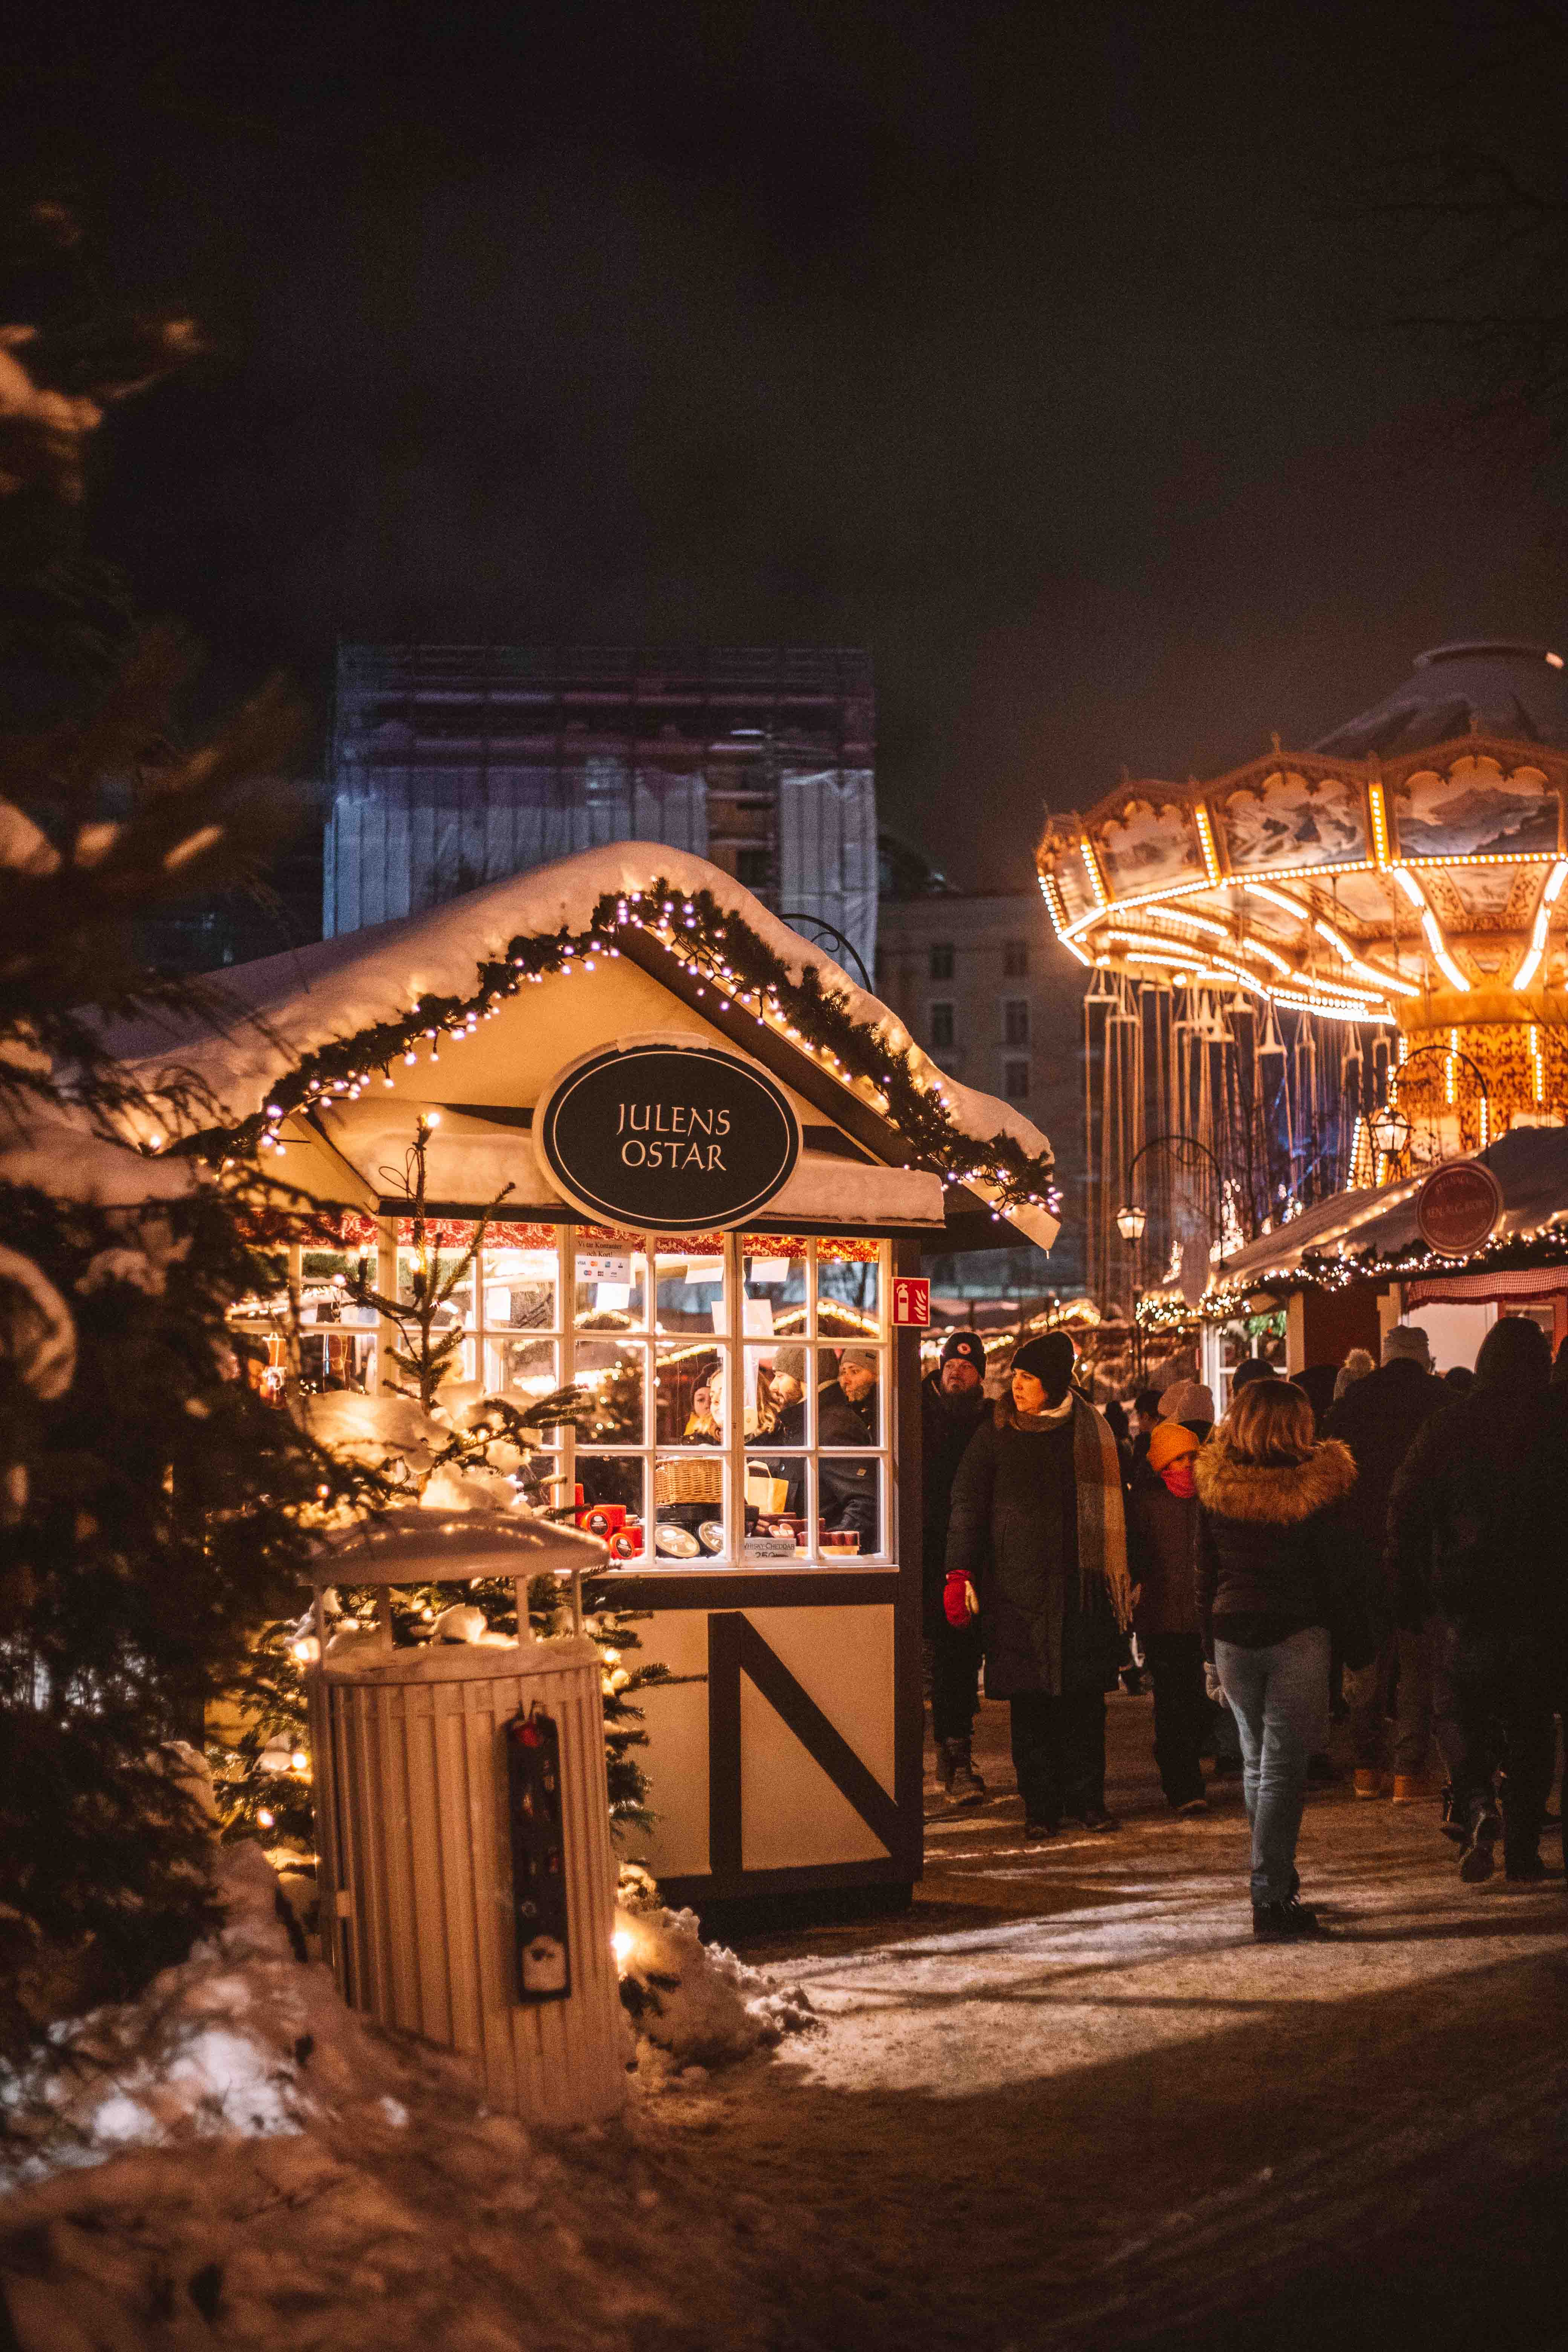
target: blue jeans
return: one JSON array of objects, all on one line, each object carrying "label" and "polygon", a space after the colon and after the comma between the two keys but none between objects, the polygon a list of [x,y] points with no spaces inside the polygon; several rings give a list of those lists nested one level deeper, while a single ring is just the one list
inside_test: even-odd
[{"label": "blue jeans", "polygon": [[1252,1832],[1251,1895],[1255,1904],[1289,1902],[1297,1889],[1294,1858],[1305,1798],[1309,1757],[1327,1745],[1331,1640],[1327,1628],[1310,1627],[1267,1647],[1246,1648],[1216,1640],[1215,1661],[1221,1684],[1237,1723],[1242,1749],[1244,1795]]}]

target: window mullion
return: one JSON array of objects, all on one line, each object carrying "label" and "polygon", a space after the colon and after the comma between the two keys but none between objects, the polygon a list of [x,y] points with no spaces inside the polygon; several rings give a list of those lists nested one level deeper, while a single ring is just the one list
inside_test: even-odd
[{"label": "window mullion", "polygon": [[725,1507],[731,1558],[738,1567],[745,1559],[745,1460],[744,1401],[746,1365],[744,1337],[744,1243],[742,1234],[733,1231],[726,1235],[723,1256],[725,1290],[723,1320],[729,1352],[721,1358],[726,1367],[725,1390],[729,1403],[726,1418],[726,1486]]}]

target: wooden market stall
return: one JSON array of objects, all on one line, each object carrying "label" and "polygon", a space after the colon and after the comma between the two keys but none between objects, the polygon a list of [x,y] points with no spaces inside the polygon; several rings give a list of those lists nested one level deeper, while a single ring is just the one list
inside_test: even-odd
[{"label": "wooden market stall", "polygon": [[458,1248],[491,1213],[474,1277],[459,1294],[462,1380],[531,1401],[574,1382],[589,1393],[587,1424],[554,1433],[558,1478],[619,1556],[605,1582],[614,1607],[651,1611],[642,1648],[681,1679],[644,1692],[654,1832],[637,1845],[672,1899],[708,1902],[793,1891],[907,1890],[921,1869],[919,1274],[922,1250],[1055,1239],[1049,1144],[1014,1109],[946,1078],[879,1003],[717,869],[698,857],[637,843],[585,853],[414,917],[223,975],[235,1008],[221,1034],[142,1030],[132,1042],[142,1076],[195,1072],[228,1123],[200,1140],[208,1153],[249,1153],[331,1213],[333,1229],[300,1260],[322,1381],[376,1391],[386,1378],[388,1330],[335,1318],[331,1292],[353,1258],[374,1255],[377,1289],[395,1296],[410,1246],[407,1153],[423,1128],[432,1238]]},{"label": "wooden market stall", "polygon": [[1393,1184],[1347,1191],[1237,1251],[1204,1298],[1204,1376],[1224,1410],[1234,1364],[1264,1339],[1262,1352],[1279,1354],[1282,1370],[1294,1373],[1314,1363],[1339,1362],[1352,1345],[1379,1352],[1383,1331],[1404,1320],[1426,1328],[1437,1367],[1471,1366],[1486,1332],[1500,1316],[1523,1313],[1541,1322],[1556,1349],[1568,1336],[1568,1128],[1515,1127],[1470,1161],[1445,1164],[1489,1170],[1496,1192],[1490,1231],[1475,1243],[1445,1235],[1422,1211],[1436,1170],[1426,1169]]}]

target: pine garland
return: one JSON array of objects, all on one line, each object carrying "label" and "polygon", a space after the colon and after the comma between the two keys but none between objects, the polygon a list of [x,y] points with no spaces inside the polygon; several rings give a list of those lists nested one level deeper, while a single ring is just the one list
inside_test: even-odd
[{"label": "pine garland", "polygon": [[1526,1234],[1498,1234],[1461,1259],[1439,1255],[1417,1240],[1385,1256],[1305,1254],[1299,1266],[1258,1270],[1206,1291],[1199,1311],[1204,1321],[1225,1321],[1240,1313],[1247,1298],[1262,1290],[1283,1295],[1312,1289],[1337,1292],[1363,1280],[1415,1281],[1439,1277],[1531,1271],[1568,1265],[1568,1229],[1549,1223]]},{"label": "pine garland", "polygon": [[700,998],[712,992],[712,1014],[742,1043],[747,1020],[788,1037],[896,1128],[909,1150],[909,1165],[936,1173],[949,1188],[981,1183],[994,1195],[994,1218],[1015,1207],[1060,1208],[1051,1152],[1032,1155],[1005,1129],[980,1142],[963,1129],[948,1104],[940,1076],[918,1075],[912,1050],[890,1045],[877,1024],[858,1017],[847,991],[826,983],[819,967],[810,962],[797,974],[750,925],[703,888],[689,894],[661,877],[641,890],[601,895],[584,930],[512,939],[503,959],[479,962],[475,990],[468,996],[423,995],[401,1021],[384,1022],[316,1049],[270,1088],[266,1107],[225,1135],[200,1138],[204,1149],[244,1154],[279,1147],[283,1118],[322,1101],[356,1098],[379,1072],[389,1080],[394,1061],[413,1065],[424,1045],[437,1061],[441,1043],[468,1034],[526,985],[621,956],[616,935],[633,929],[658,942],[698,983]]}]

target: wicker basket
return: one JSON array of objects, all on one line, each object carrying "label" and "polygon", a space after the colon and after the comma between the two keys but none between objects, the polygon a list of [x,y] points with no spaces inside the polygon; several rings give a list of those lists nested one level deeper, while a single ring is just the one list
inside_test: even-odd
[{"label": "wicker basket", "polygon": [[720,1505],[722,1493],[722,1461],[717,1455],[710,1454],[658,1461],[654,1476],[655,1502],[659,1506],[688,1504]]}]

